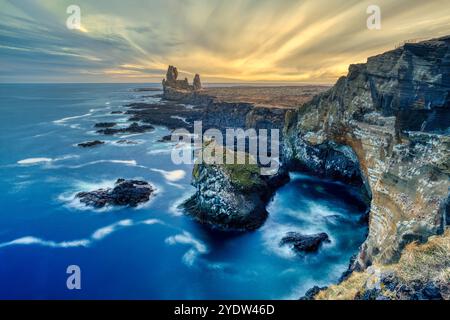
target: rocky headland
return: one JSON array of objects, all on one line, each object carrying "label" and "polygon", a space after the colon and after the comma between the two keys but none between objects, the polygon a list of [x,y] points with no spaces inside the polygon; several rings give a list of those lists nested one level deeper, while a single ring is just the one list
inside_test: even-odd
[{"label": "rocky headland", "polygon": [[[450,36],[417,43],[408,43],[397,49],[369,58],[367,63],[351,65],[347,76],[340,78],[332,88],[293,108],[262,107],[248,102],[226,102],[205,94],[204,90],[168,87],[166,80],[163,98],[172,103],[192,105],[201,109],[201,119],[210,126],[222,129],[228,127],[282,129],[282,170],[308,172],[312,174],[341,181],[360,188],[362,196],[370,207],[368,215],[369,234],[349,269],[354,273],[339,285],[345,292],[345,283],[360,273],[367,278],[369,267],[382,269],[391,264],[399,264],[401,269],[411,248],[429,248],[433,247],[430,241],[447,243],[448,232],[443,236],[450,220],[449,190],[450,154]],[[264,221],[264,214],[253,215],[254,212],[262,212],[276,187],[267,189],[268,182],[257,176],[255,169],[240,165],[253,181],[244,187],[236,183],[236,176],[224,165],[196,164],[193,174],[193,183],[198,192],[185,203],[190,212],[194,212],[197,219],[214,225],[253,230]],[[444,297],[449,283],[449,261],[447,256],[442,264],[431,265],[429,275],[418,280],[397,275],[390,281],[394,295],[382,295],[386,298]],[[362,292],[350,298],[370,298],[379,295],[378,291],[366,295]],[[326,295],[327,290],[341,289],[316,290],[311,297]],[[410,295],[395,289],[412,286]],[[423,252],[418,249],[413,251],[419,257]]]}]

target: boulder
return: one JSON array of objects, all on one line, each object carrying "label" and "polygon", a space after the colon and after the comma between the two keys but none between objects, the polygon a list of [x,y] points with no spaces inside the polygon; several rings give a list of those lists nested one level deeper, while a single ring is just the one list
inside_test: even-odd
[{"label": "boulder", "polygon": [[313,252],[317,251],[323,242],[329,243],[330,241],[328,235],[325,233],[321,233],[310,235],[305,235],[295,232],[288,232],[285,237],[282,238],[280,242],[280,246],[287,245],[292,246],[292,249],[298,253],[309,252]]},{"label": "boulder", "polygon": [[88,192],[81,192],[76,195],[76,198],[79,198],[80,202],[88,206],[91,206],[95,208],[101,208],[107,205],[122,206],[128,206],[135,207],[139,204],[148,201],[155,190],[147,181],[118,179],[113,188],[104,189],[100,189]]}]

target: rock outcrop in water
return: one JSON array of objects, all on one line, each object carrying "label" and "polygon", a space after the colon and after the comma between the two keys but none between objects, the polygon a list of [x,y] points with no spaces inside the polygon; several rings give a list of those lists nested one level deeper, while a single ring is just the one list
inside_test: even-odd
[{"label": "rock outcrop in water", "polygon": [[86,148],[104,144],[106,142],[98,140],[92,140],[94,141],[89,141],[78,143],[77,145],[80,147]]},{"label": "rock outcrop in water", "polygon": [[324,242],[329,243],[330,241],[328,235],[325,233],[321,233],[310,235],[305,235],[295,232],[289,232],[280,240],[280,246],[288,245],[291,246],[294,251],[298,253],[306,253],[313,252],[317,251]]},{"label": "rock outcrop in water", "polygon": [[[205,223],[217,228],[227,230],[254,230],[261,226],[267,217],[266,205],[275,190],[289,179],[287,174],[281,172],[273,177],[262,176],[258,165],[249,163],[247,154],[245,156],[247,164],[209,164],[203,161],[194,165],[192,185],[197,189],[195,194],[182,205],[188,213],[201,223]],[[229,150],[223,148],[224,156]]]},{"label": "rock outcrop in water", "polygon": [[142,133],[154,130],[154,127],[150,125],[145,124],[141,125],[135,122],[134,122],[127,127],[119,128],[108,128],[97,130],[96,132],[101,134],[110,135],[118,134],[123,133],[131,133],[129,134]]},{"label": "rock outcrop in water", "polygon": [[[354,267],[363,268],[375,263],[387,263],[396,261],[405,245],[414,240],[425,241],[429,236],[443,232],[449,217],[450,129],[450,36],[414,44],[407,44],[403,47],[368,59],[367,63],[350,66],[348,75],[339,79],[335,86],[325,93],[319,95],[298,110],[287,115],[288,122],[285,129],[284,158],[293,168],[310,168],[319,172],[365,186],[368,196],[372,198],[369,225],[369,234],[358,255]],[[336,146],[340,154],[339,166],[335,166],[335,161],[328,161],[328,153],[336,151]],[[357,178],[356,165],[361,169],[361,179]]]},{"label": "rock outcrop in water", "polygon": [[88,206],[91,206],[95,208],[101,208],[108,205],[121,206],[128,206],[135,207],[139,204],[148,201],[155,190],[147,181],[118,179],[113,188],[95,190],[88,192],[81,192],[76,195],[76,198],[79,198],[80,202]]}]

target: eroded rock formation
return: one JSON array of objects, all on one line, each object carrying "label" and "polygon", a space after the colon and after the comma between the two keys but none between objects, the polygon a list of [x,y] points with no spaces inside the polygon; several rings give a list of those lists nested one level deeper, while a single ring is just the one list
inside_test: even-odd
[{"label": "eroded rock formation", "polygon": [[[195,194],[182,205],[190,215],[199,221],[220,229],[229,230],[255,230],[263,224],[267,216],[266,206],[268,201],[278,187],[288,181],[289,177],[280,171],[276,176],[261,176],[259,166],[248,161],[248,155],[243,155],[247,159],[246,164],[207,164],[213,162],[203,161],[195,164],[193,172],[193,185],[197,190]],[[213,148],[219,146],[213,141],[208,143],[208,147]],[[223,147],[224,158],[229,150]]]},{"label": "eroded rock formation", "polygon": [[321,233],[309,235],[305,235],[295,232],[289,232],[280,240],[280,246],[287,245],[291,246],[294,251],[298,253],[304,253],[313,252],[317,251],[324,242],[329,243],[330,241],[328,235],[325,233]]},{"label": "eroded rock formation", "polygon": [[164,97],[167,99],[175,99],[180,96],[188,92],[192,92],[196,91],[201,90],[201,86],[200,75],[196,74],[193,81],[193,85],[190,85],[188,79],[186,78],[183,80],[178,80],[178,71],[176,67],[169,65],[166,75],[166,78],[162,80],[163,89],[164,93]]}]

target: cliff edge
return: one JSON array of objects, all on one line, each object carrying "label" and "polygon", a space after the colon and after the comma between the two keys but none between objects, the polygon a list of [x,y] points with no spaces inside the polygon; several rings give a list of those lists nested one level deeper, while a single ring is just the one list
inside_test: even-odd
[{"label": "cliff edge", "polygon": [[[392,263],[399,259],[403,248],[409,243],[415,241],[425,242],[429,236],[443,233],[449,221],[450,127],[450,36],[412,44],[406,44],[402,47],[368,59],[367,63],[350,66],[348,75],[339,79],[333,88],[317,97],[294,112],[289,112],[286,117],[284,153],[285,161],[292,164],[294,170],[298,167],[313,168],[317,162],[326,174],[327,164],[317,151],[330,143],[349,149],[347,159],[357,158],[361,173],[361,183],[371,200],[369,223],[369,234],[353,265],[353,269],[363,269],[375,263]],[[311,156],[316,151],[317,157]]]}]

